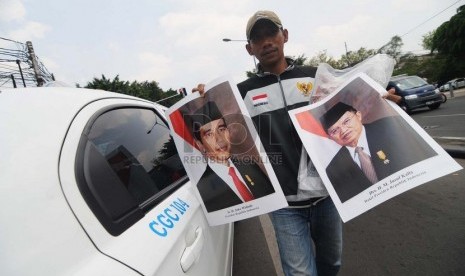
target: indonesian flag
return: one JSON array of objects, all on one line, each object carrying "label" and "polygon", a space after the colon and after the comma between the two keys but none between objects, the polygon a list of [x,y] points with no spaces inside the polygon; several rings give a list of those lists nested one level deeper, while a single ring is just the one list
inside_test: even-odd
[{"label": "indonesian flag", "polygon": [[266,93],[262,94],[260,94],[252,97],[252,102],[255,107],[261,105],[269,104],[268,103],[268,97]]}]

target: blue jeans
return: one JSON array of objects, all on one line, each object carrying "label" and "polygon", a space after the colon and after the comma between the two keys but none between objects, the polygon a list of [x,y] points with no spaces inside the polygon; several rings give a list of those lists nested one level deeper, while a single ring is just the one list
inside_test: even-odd
[{"label": "blue jeans", "polygon": [[271,218],[275,231],[281,259],[283,270],[286,276],[295,275],[306,275],[317,276],[336,275],[341,265],[342,247],[342,222],[337,211],[330,197],[327,198],[310,207],[304,208],[286,208],[275,211],[271,213]]}]

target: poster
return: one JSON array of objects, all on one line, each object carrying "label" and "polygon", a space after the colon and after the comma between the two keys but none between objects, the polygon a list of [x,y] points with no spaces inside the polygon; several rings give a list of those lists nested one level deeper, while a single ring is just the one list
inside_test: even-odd
[{"label": "poster", "polygon": [[395,104],[382,98],[385,89],[362,72],[349,79],[327,97],[316,103],[290,111],[289,113],[306,150],[311,158],[343,221],[347,221],[393,197],[422,184],[461,169],[459,165],[411,118]]},{"label": "poster", "polygon": [[210,225],[217,225],[237,221],[270,212],[287,206],[287,202],[265,152],[260,142],[259,137],[238,90],[235,83],[223,76],[206,85],[204,98],[197,93],[190,94],[170,108],[166,112],[172,134],[176,147],[199,200]]}]

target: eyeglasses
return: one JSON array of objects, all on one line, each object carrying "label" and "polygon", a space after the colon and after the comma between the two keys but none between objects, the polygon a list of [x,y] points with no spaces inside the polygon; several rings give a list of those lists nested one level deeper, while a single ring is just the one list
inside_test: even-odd
[{"label": "eyeglasses", "polygon": [[341,125],[331,129],[328,129],[328,134],[332,137],[338,136],[341,132],[341,127],[343,127],[347,128],[351,124],[352,120],[355,115],[355,113],[352,113],[352,115],[347,117],[342,121]]}]

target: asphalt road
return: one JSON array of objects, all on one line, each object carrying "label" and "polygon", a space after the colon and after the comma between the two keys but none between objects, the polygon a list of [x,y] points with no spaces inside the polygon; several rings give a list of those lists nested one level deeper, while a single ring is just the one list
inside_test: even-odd
[{"label": "asphalt road", "polygon": [[428,110],[427,108],[415,110],[410,115],[416,122],[426,130],[426,132],[434,138],[443,137],[465,137],[465,88],[460,90],[456,90],[454,94],[457,95],[453,98],[450,98],[437,109],[435,110]]},{"label": "asphalt road", "polygon": [[[465,170],[461,170],[415,188],[383,203],[371,210],[344,224],[343,264],[339,275],[465,275],[465,266],[462,261],[465,252]],[[267,215],[235,223],[235,234],[233,276],[283,275],[279,260],[279,255],[272,226]],[[437,110],[420,109],[411,114],[412,118],[445,148],[458,149],[463,153],[465,149],[465,132],[465,89],[454,91],[455,97],[451,98]],[[465,168],[465,159],[454,159]]]}]

